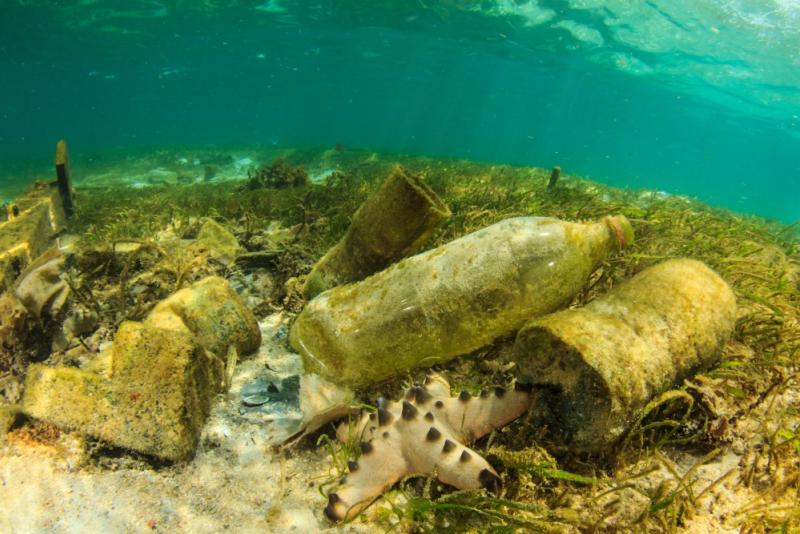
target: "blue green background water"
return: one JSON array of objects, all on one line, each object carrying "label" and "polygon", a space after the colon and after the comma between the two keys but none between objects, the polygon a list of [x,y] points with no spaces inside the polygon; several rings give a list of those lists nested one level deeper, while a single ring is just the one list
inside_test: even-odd
[{"label": "blue green background water", "polygon": [[542,166],[561,165],[564,171],[623,186],[649,188],[699,197],[712,204],[792,222],[800,217],[800,4],[792,0],[499,0],[495,1],[213,0],[198,1],[0,0],[0,162],[7,170],[27,159],[49,161],[57,138],[68,138],[74,161],[83,155],[111,150],[183,145],[309,145],[357,147]]}]

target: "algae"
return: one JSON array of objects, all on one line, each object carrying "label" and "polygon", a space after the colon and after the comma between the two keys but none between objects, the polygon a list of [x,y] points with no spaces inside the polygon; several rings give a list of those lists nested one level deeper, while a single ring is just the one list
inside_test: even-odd
[{"label": "algae", "polygon": [[602,222],[583,224],[536,217],[518,217],[507,219],[439,247],[406,259],[360,282],[330,289],[310,301],[293,325],[290,335],[290,343],[302,356],[306,370],[341,385],[358,388],[389,378],[418,366],[428,367],[470,352],[517,330],[530,318],[559,309],[575,295],[594,268],[610,254],[623,247],[625,233],[632,240],[630,225],[624,217],[609,217]]},{"label": "algae", "polygon": [[310,180],[308,174],[302,166],[292,166],[283,158],[275,159],[270,165],[264,165],[254,171],[249,171],[247,180],[242,187],[246,189],[269,188],[283,188],[300,187],[308,185]]},{"label": "algae", "polygon": [[185,460],[192,455],[215,394],[225,389],[225,359],[231,350],[245,353],[254,351],[260,344],[260,332],[252,315],[223,278],[209,277],[172,295],[158,304],[143,323],[129,321],[122,323],[115,335],[112,347],[84,369],[34,364],[28,369],[22,406],[25,414],[71,430],[75,430],[123,447],[168,460]]},{"label": "algae", "polygon": [[[756,532],[791,531],[800,525],[796,488],[800,469],[796,405],[800,351],[800,245],[797,228],[709,207],[693,199],[645,191],[617,190],[561,172],[557,186],[547,192],[550,170],[348,150],[332,156],[308,148],[285,156],[292,165],[302,164],[310,170],[334,166],[338,172],[325,183],[294,188],[238,190],[233,182],[216,181],[142,189],[76,181],[76,212],[70,231],[82,237],[71,281],[86,302],[78,305],[97,308],[100,327],[82,339],[94,349],[125,319],[144,317],[154,303],[184,284],[208,274],[226,274],[224,270],[163,255],[152,237],[169,228],[178,237],[194,236],[204,216],[226,223],[248,253],[257,251],[272,222],[303,229],[276,250],[268,265],[231,267],[248,275],[270,276],[275,285],[260,296],[264,309],[299,309],[304,300],[292,287],[346,232],[352,215],[396,163],[419,175],[449,205],[453,216],[433,234],[427,246],[432,248],[509,217],[535,215],[570,220],[595,220],[610,213],[622,213],[631,220],[638,238],[625,255],[607,258],[591,276],[568,306],[584,306],[647,267],[670,258],[690,257],[707,263],[732,287],[740,307],[733,338],[724,345],[719,363],[648,403],[623,441],[601,458],[570,453],[549,442],[532,420],[523,420],[475,445],[503,476],[504,492],[500,498],[477,492],[452,493],[437,483],[412,477],[370,513],[369,521],[378,528],[421,531],[512,531],[516,529],[603,531],[692,531],[705,527]],[[482,386],[506,383],[515,373],[509,362],[511,342],[501,339],[470,356],[438,367],[455,386],[476,392]],[[363,392],[363,398],[390,397],[422,376],[417,370]],[[112,249],[124,240],[144,243],[138,252],[123,255]],[[228,173],[221,161],[217,177]],[[89,250],[103,250],[90,261]]]},{"label": "algae", "polygon": [[0,445],[4,444],[6,440],[6,436],[9,431],[17,421],[20,415],[20,409],[18,405],[10,404],[0,404]]},{"label": "algae", "polygon": [[451,214],[445,203],[418,177],[397,165],[382,184],[353,215],[353,219],[344,237],[318,261],[306,278],[303,291],[308,300],[331,287],[361,280],[403,258],[420,251],[437,227],[449,218]]},{"label": "algae", "polygon": [[210,356],[193,343],[190,336],[130,322],[123,324],[116,336],[112,355],[113,377],[109,382],[99,374],[71,368],[50,368],[35,364],[29,368],[22,408],[24,413],[68,429],[83,432],[119,446],[169,460],[183,460],[191,456],[221,379],[220,365],[206,361]]},{"label": "algae", "polygon": [[735,297],[727,284],[701,262],[684,259],[673,259],[649,267],[582,308],[560,311],[528,322],[518,333],[513,356],[521,378],[531,383],[544,385],[540,399],[546,419],[542,423],[573,451],[604,453],[627,430],[649,401],[678,382],[712,366],[717,361],[722,347],[732,332],[736,316]]}]

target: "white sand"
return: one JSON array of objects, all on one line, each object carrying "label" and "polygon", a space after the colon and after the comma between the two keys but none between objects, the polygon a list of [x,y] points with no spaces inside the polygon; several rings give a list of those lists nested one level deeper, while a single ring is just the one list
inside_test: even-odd
[{"label": "white sand", "polygon": [[[0,450],[0,533],[115,533],[119,532],[212,533],[224,531],[254,533],[374,532],[384,530],[373,524],[358,521],[344,526],[333,525],[321,514],[327,500],[319,491],[320,484],[335,480],[336,474],[326,448],[307,444],[287,454],[274,451],[273,445],[295,430],[300,414],[298,408],[285,405],[272,413],[249,410],[242,414],[241,388],[264,376],[268,363],[273,377],[298,373],[300,359],[286,349],[284,318],[277,313],[261,322],[263,341],[260,352],[239,362],[230,392],[219,399],[204,430],[196,456],[190,463],[155,470],[130,461],[135,467],[105,468],[87,461],[85,442],[77,435],[65,434],[54,444],[42,444],[12,436],[9,443]],[[696,533],[738,533],[743,520],[760,509],[775,509],[775,517],[782,517],[793,504],[791,490],[774,499],[766,489],[764,477],[776,477],[791,486],[797,475],[797,460],[784,463],[778,471],[759,469],[760,475],[751,488],[742,483],[742,475],[754,459],[755,436],[770,436],[778,426],[792,429],[798,421],[776,421],[770,416],[798,403],[797,391],[791,388],[741,420],[732,431],[736,439],[714,459],[692,469],[703,455],[672,448],[664,449],[660,468],[634,481],[636,487],[608,494],[600,500],[605,504],[618,503],[603,526],[613,528],[617,518],[632,522],[651,504],[644,494],[654,494],[663,483],[670,492],[687,471],[693,474],[683,481],[699,497],[696,507],[688,513],[682,531]],[[631,464],[625,471],[629,474],[642,471],[657,459],[650,458]],[[579,510],[586,495],[572,503]],[[672,465],[672,472],[664,467],[664,461]]]},{"label": "white sand", "polygon": [[324,448],[306,447],[287,454],[273,451],[272,444],[290,432],[295,421],[289,418],[269,422],[273,415],[257,413],[240,414],[240,389],[264,372],[267,362],[275,372],[289,374],[298,370],[298,357],[288,352],[282,339],[285,328],[281,314],[276,314],[262,321],[263,344],[260,352],[239,362],[230,392],[220,398],[206,426],[195,458],[189,463],[156,470],[140,467],[112,470],[88,464],[83,440],[74,435],[65,435],[53,446],[12,438],[0,453],[0,533],[61,533],[170,532],[213,533],[229,530],[233,532],[373,532],[375,527],[362,524],[334,526],[321,514],[327,500],[318,491],[319,485],[335,476],[330,458]]}]

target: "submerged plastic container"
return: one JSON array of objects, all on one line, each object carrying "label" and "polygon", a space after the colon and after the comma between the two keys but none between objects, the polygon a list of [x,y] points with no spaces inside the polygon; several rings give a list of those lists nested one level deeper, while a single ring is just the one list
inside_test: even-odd
[{"label": "submerged plastic container", "polygon": [[434,230],[450,217],[451,212],[437,194],[418,177],[397,165],[378,190],[367,199],[354,215],[346,234],[316,264],[307,277],[303,289],[304,296],[309,299],[334,286],[361,280],[396,261],[419,251],[429,239]]},{"label": "submerged plastic container", "polygon": [[673,259],[646,269],[583,308],[562,311],[532,320],[518,333],[514,350],[514,358],[522,381],[542,386],[539,407],[543,421],[555,439],[576,452],[600,452],[622,435],[651,399],[696,370],[713,364],[733,330],[736,317],[735,295],[725,281],[703,263],[688,259]]},{"label": "submerged plastic container", "polygon": [[603,259],[632,241],[634,232],[625,216],[614,216],[595,223],[573,223],[550,218],[524,217],[507,219],[439,247],[406,259],[360,282],[331,289],[310,301],[291,328],[290,343],[302,356],[306,372],[318,374],[335,383],[356,388],[387,378],[415,367],[430,366],[470,352],[518,329],[531,317],[551,312],[569,303],[591,273]]}]

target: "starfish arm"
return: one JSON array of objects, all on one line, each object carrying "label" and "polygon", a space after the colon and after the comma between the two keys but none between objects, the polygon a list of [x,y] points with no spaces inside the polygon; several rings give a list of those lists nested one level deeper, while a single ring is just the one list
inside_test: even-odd
[{"label": "starfish arm", "polygon": [[498,387],[491,390],[483,390],[479,396],[472,396],[463,391],[458,397],[453,397],[441,400],[441,406],[437,404],[437,410],[433,412],[437,417],[444,418],[460,442],[470,442],[483,436],[494,430],[507,424],[525,413],[530,407],[532,400],[530,392],[527,388],[520,387],[510,391]]},{"label": "starfish arm", "polygon": [[437,466],[437,478],[443,482],[462,490],[484,488],[496,493],[500,490],[501,480],[494,469],[483,457],[473,450],[465,446],[456,447],[452,453],[442,460],[441,464]]},{"label": "starfish arm", "polygon": [[358,514],[399,480],[411,473],[403,456],[400,444],[401,437],[394,428],[380,431],[374,439],[360,443],[362,452],[358,460],[349,462],[350,473],[342,480],[340,486],[333,492],[328,495],[329,501],[324,513],[332,521],[349,520]]},{"label": "starfish arm", "polygon": [[435,474],[439,480],[462,490],[484,487],[493,491],[499,490],[500,480],[493,468],[478,453],[462,444],[446,423],[433,417],[431,412],[427,412],[424,416],[420,413],[410,421],[402,419],[397,422],[398,430],[401,437],[404,454],[410,474]]}]

